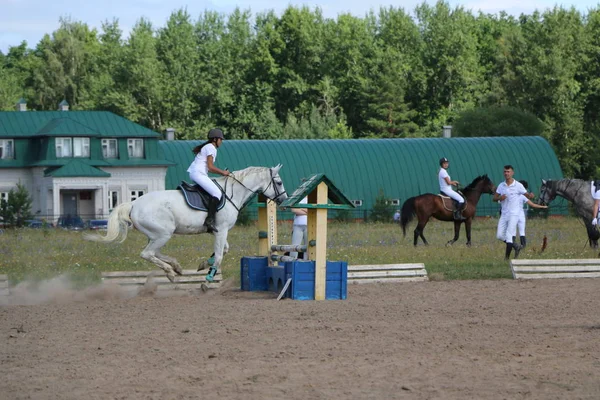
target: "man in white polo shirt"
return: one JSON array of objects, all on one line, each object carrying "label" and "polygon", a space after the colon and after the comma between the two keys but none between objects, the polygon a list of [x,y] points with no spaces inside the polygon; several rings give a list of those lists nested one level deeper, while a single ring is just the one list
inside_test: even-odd
[{"label": "man in white polo shirt", "polygon": [[592,181],[591,184],[591,193],[594,200],[594,203],[592,211],[592,222],[591,220],[592,225],[597,226],[597,225],[599,221],[598,220],[599,215],[598,214],[600,206],[600,181]]},{"label": "man in white polo shirt", "polygon": [[501,203],[501,216],[498,223],[497,234],[497,238],[506,242],[505,259],[508,260],[513,249],[515,250],[515,258],[517,258],[522,247],[518,244],[513,242],[513,236],[516,236],[516,227],[523,204],[520,196],[526,194],[527,192],[523,185],[513,178],[514,172],[514,168],[510,165],[505,165],[503,175],[506,180],[499,184],[493,197],[493,201]]}]

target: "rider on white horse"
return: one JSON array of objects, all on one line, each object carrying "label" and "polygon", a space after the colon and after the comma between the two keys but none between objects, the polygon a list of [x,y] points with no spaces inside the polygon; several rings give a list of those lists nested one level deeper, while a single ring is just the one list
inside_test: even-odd
[{"label": "rider on white horse", "polygon": [[209,232],[218,232],[215,226],[215,216],[217,208],[222,196],[221,190],[212,180],[208,175],[208,172],[219,174],[225,176],[229,176],[229,171],[219,169],[214,164],[216,161],[218,147],[222,144],[224,137],[222,130],[213,127],[208,134],[208,140],[204,143],[195,147],[192,151],[196,156],[187,171],[191,179],[209,193],[211,197],[208,206],[208,214],[204,224],[208,228]]}]

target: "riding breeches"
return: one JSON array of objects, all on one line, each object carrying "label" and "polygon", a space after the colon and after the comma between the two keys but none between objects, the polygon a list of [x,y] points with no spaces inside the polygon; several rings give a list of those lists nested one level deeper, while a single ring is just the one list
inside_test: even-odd
[{"label": "riding breeches", "polygon": [[525,232],[526,220],[525,213],[523,212],[519,214],[519,216],[517,224],[518,231],[520,236],[526,236]]},{"label": "riding breeches", "polygon": [[464,203],[464,200],[462,196],[461,196],[453,190],[451,189],[446,189],[442,191],[442,192],[454,200],[461,204]]},{"label": "riding breeches", "polygon": [[512,243],[512,237],[516,235],[517,224],[519,219],[519,215],[506,215],[503,213],[500,218],[498,222],[497,233],[497,239],[504,241],[507,243]]},{"label": "riding breeches", "polygon": [[[292,238],[292,245],[303,245],[301,244],[307,245],[308,241],[307,225],[293,225]],[[297,257],[299,253],[295,252],[290,252],[290,257]],[[304,260],[308,260],[308,250],[304,254]]]},{"label": "riding breeches", "polygon": [[195,182],[208,192],[211,196],[215,197],[220,200],[222,196],[222,193],[218,186],[206,175],[198,173],[191,172],[189,175],[191,180]]}]

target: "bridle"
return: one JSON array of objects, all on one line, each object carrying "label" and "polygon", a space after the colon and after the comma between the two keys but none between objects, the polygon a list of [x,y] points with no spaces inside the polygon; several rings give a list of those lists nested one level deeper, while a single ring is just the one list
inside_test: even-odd
[{"label": "bridle", "polygon": [[[270,181],[267,187],[263,190],[258,190],[256,191],[249,188],[241,181],[236,178],[233,174],[228,175],[225,180],[225,184],[223,188],[222,187],[222,192],[225,197],[234,207],[239,213],[249,203],[256,194],[263,193],[269,189],[272,185],[275,193],[274,197],[265,196],[271,200],[276,201],[280,197],[288,193],[284,190],[280,192],[277,184],[275,184],[275,177],[273,174],[273,170],[269,168],[269,170],[271,177]],[[248,191],[253,193],[253,196],[250,196],[242,206],[238,208],[238,207],[232,199],[233,196],[233,184],[231,189],[232,193],[231,197],[227,195],[227,185],[230,179],[232,179]]]}]

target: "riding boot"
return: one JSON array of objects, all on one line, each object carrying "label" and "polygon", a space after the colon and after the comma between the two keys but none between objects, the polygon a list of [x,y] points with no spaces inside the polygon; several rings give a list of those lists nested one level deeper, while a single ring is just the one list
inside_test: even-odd
[{"label": "riding boot", "polygon": [[204,223],[204,224],[207,228],[208,233],[209,232],[218,232],[218,231],[215,226],[215,217],[217,210],[218,205],[220,201],[219,199],[215,197],[211,197],[209,201],[208,208],[208,214]]},{"label": "riding boot", "polygon": [[516,243],[512,243],[512,247],[513,247],[515,253],[514,258],[514,259],[518,258],[520,252],[522,248],[522,246]]},{"label": "riding boot", "polygon": [[506,243],[505,256],[505,260],[509,260],[511,252],[512,252],[513,248],[512,243]]},{"label": "riding boot", "polygon": [[520,241],[522,248],[525,248],[526,246],[526,237],[524,236],[520,236]]},{"label": "riding boot", "polygon": [[454,208],[453,212],[453,216],[454,220],[458,220],[458,221],[467,219],[462,215],[462,209],[461,211],[462,204],[457,202],[456,200],[453,200]]}]

